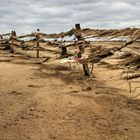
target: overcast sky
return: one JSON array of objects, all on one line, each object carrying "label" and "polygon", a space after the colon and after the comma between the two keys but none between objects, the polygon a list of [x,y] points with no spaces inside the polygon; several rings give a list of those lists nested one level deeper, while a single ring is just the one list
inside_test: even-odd
[{"label": "overcast sky", "polygon": [[14,29],[19,33],[25,33],[35,31],[38,27],[43,32],[49,33],[65,31],[71,29],[75,23],[81,23],[82,29],[87,27],[92,28],[121,28],[140,25],[140,0],[0,0],[0,33],[7,32]]}]

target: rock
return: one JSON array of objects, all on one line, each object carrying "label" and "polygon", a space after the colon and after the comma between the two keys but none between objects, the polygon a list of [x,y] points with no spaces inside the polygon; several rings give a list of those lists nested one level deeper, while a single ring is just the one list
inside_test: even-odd
[{"label": "rock", "polygon": [[32,107],[28,109],[31,111],[34,111],[35,109],[36,108]]},{"label": "rock", "polygon": [[91,91],[92,88],[89,86],[85,88],[84,87],[83,91]]}]

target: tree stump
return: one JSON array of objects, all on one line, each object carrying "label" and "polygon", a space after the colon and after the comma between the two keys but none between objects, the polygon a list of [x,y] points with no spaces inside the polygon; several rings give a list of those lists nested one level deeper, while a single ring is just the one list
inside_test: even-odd
[{"label": "tree stump", "polygon": [[68,47],[62,46],[61,49],[61,58],[65,58],[68,57],[67,48]]}]

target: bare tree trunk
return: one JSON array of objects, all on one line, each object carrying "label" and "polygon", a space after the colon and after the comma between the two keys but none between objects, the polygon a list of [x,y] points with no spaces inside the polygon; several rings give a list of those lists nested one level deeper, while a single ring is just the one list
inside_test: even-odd
[{"label": "bare tree trunk", "polygon": [[84,64],[83,65],[84,75],[86,76],[90,76],[89,72],[88,63]]},{"label": "bare tree trunk", "polygon": [[[39,44],[40,46],[39,42],[39,38],[38,34],[36,34],[36,40],[37,46],[36,47],[37,53],[36,51],[37,57],[38,59],[39,57]],[[39,33],[40,31],[40,29],[37,29],[37,33]]]},{"label": "bare tree trunk", "polygon": [[[83,40],[84,42],[84,38],[82,37],[80,24],[76,24],[75,26],[76,30],[76,34],[75,35],[78,40],[79,41]],[[84,64],[83,65],[83,69],[85,77],[86,76],[90,76],[89,72],[88,63],[88,62]],[[80,52],[79,56],[81,57],[84,52],[84,48],[81,46],[79,46],[79,52]]]}]

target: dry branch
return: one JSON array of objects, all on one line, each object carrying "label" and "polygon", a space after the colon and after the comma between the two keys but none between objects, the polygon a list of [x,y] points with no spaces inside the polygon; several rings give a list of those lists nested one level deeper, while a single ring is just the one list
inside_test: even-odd
[{"label": "dry branch", "polygon": [[4,34],[0,34],[0,36],[6,36],[11,35],[11,33],[8,33]]},{"label": "dry branch", "polygon": [[122,77],[122,79],[131,80],[129,79],[139,78],[140,77],[140,73],[135,73],[131,75],[126,75]]}]

